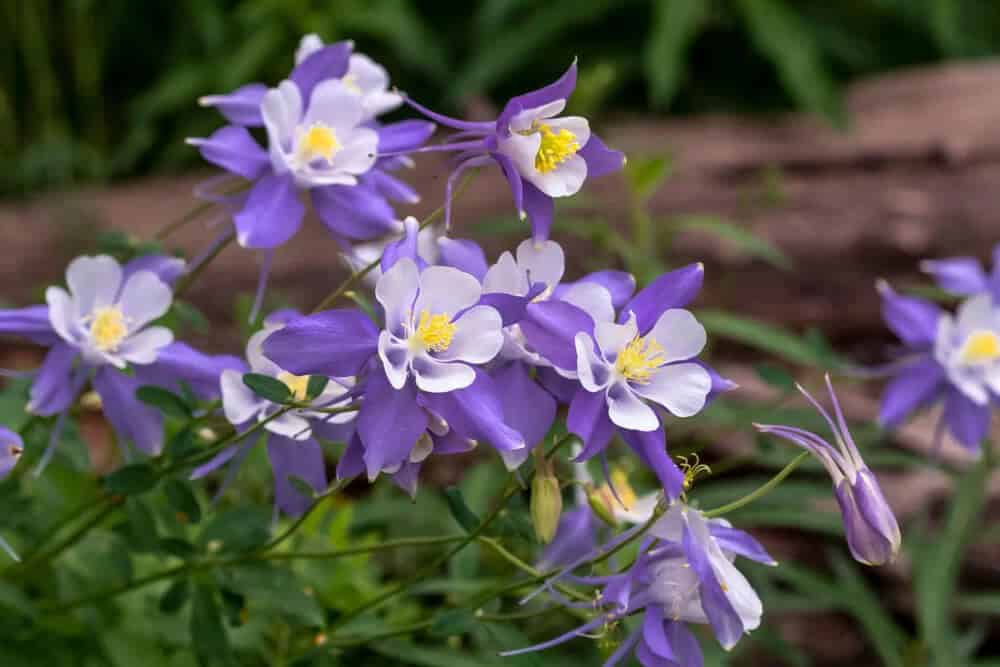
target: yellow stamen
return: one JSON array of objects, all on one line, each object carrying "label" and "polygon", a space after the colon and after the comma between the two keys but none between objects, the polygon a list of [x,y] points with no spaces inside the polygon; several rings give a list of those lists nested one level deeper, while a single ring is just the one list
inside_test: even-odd
[{"label": "yellow stamen", "polygon": [[426,350],[438,352],[446,351],[450,345],[458,326],[451,322],[450,318],[446,313],[432,314],[426,310],[422,310],[419,316],[418,324],[415,334],[415,338]]},{"label": "yellow stamen", "polygon": [[664,354],[664,349],[658,342],[651,338],[643,338],[638,336],[631,340],[618,355],[615,365],[618,372],[628,380],[641,384],[645,384],[649,382],[653,371],[665,363]]},{"label": "yellow stamen", "polygon": [[532,125],[533,130],[539,132],[541,136],[541,141],[535,157],[535,168],[543,174],[552,171],[580,150],[580,146],[574,133],[564,128],[554,132],[550,125],[543,123],[536,123]]},{"label": "yellow stamen", "polygon": [[621,503],[626,511],[630,511],[634,506],[637,500],[637,496],[634,490],[630,485],[627,474],[619,468],[615,467],[611,469],[611,481]]},{"label": "yellow stamen", "polygon": [[310,375],[295,375],[284,371],[279,374],[277,379],[284,383],[288,388],[292,395],[292,399],[299,402],[304,401],[308,398],[308,384],[310,379]]},{"label": "yellow stamen", "polygon": [[114,351],[121,343],[128,333],[124,314],[120,309],[114,306],[100,307],[93,314],[90,329],[91,338],[95,346],[102,352]]},{"label": "yellow stamen", "polygon": [[991,362],[1000,359],[1000,339],[993,331],[978,330],[969,335],[962,347],[960,357],[963,362],[969,364],[979,364]]},{"label": "yellow stamen", "polygon": [[686,456],[678,456],[679,466],[684,475],[683,485],[684,491],[688,491],[699,476],[703,474],[711,474],[711,468],[707,465],[701,463],[697,454],[692,454],[693,463],[689,462]]},{"label": "yellow stamen", "polygon": [[304,132],[300,140],[298,149],[303,158],[307,160],[323,158],[330,163],[336,152],[340,150],[341,146],[333,130],[320,123],[314,123]]}]

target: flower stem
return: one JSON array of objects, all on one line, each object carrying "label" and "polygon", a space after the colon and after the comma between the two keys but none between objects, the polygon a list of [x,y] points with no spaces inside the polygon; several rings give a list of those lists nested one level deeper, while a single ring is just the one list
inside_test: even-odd
[{"label": "flower stem", "polygon": [[742,498],[722,506],[704,512],[706,517],[713,518],[724,515],[751,503],[773,490],[799,466],[804,460],[810,456],[810,452],[803,452],[789,462],[786,466],[767,482]]}]

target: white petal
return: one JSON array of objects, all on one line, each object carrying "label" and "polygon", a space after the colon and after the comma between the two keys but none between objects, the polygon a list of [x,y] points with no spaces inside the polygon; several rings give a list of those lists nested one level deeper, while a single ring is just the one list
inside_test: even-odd
[{"label": "white petal", "polygon": [[397,93],[383,90],[364,94],[363,99],[363,103],[367,118],[376,117],[400,106],[403,102],[402,96]]},{"label": "white petal", "polygon": [[711,387],[711,377],[702,366],[692,363],[681,363],[661,367],[652,373],[648,383],[630,385],[638,394],[661,405],[677,417],[688,417],[698,413],[704,406]]},{"label": "white petal", "polygon": [[969,298],[960,305],[956,312],[956,322],[959,331],[963,336],[976,329],[994,329],[996,325],[996,319],[992,303],[992,297],[988,292]]},{"label": "white petal", "polygon": [[161,349],[173,342],[173,332],[166,327],[154,326],[145,329],[128,337],[119,347],[116,354],[126,361],[137,364],[150,364],[156,360]]},{"label": "white petal", "polygon": [[513,130],[517,131],[521,131],[529,129],[534,121],[552,118],[560,113],[565,109],[566,103],[566,99],[559,99],[541,106],[523,110],[514,116],[511,120],[510,125]]},{"label": "white petal", "polygon": [[387,90],[389,83],[389,77],[386,69],[364,54],[355,53],[350,56],[347,75],[350,83],[359,88],[363,96]]},{"label": "white petal", "polygon": [[234,369],[225,369],[220,376],[220,387],[224,413],[227,420],[234,425],[242,424],[257,415],[268,403],[255,395],[245,384],[242,379],[243,374],[239,371]]},{"label": "white petal", "polygon": [[374,164],[377,158],[378,134],[373,130],[364,127],[353,129],[346,138],[343,147],[335,154],[331,168],[334,172],[358,175],[367,172]]},{"label": "white petal", "polygon": [[443,352],[434,354],[435,358],[444,361],[459,360],[474,364],[483,364],[493,359],[499,352],[503,345],[502,318],[494,308],[487,306],[476,306],[464,312],[461,317],[454,321],[456,328],[450,344]]},{"label": "white petal", "polygon": [[658,429],[660,424],[655,411],[636,394],[629,385],[624,382],[616,382],[607,388],[607,398],[609,409],[609,416],[612,422],[622,428],[639,431],[653,431]]},{"label": "white petal", "polygon": [[378,347],[378,353],[390,383],[393,387],[398,390],[403,388],[407,380],[410,362],[410,353],[405,341],[396,338],[389,332],[384,330],[379,334]]},{"label": "white petal", "polygon": [[624,325],[606,321],[595,323],[595,338],[602,353],[609,362],[614,362],[622,349],[638,335],[638,331],[634,313]]},{"label": "white petal", "polygon": [[613,322],[615,317],[613,302],[611,294],[605,287],[593,282],[579,282],[568,287],[561,297],[561,300],[576,306],[588,314],[596,322]]},{"label": "white petal", "polygon": [[578,332],[574,339],[577,357],[577,373],[581,384],[587,391],[592,392],[600,391],[607,387],[613,374],[610,365],[596,354],[593,348],[593,341],[589,335],[584,332]]},{"label": "white petal", "polygon": [[523,296],[528,292],[528,285],[525,277],[514,258],[509,251],[505,251],[494,265],[489,267],[483,281],[483,293],[502,293]]},{"label": "white petal", "polygon": [[477,303],[481,295],[481,286],[476,278],[456,268],[440,266],[432,266],[422,272],[419,279],[420,289],[414,307],[414,312],[418,314],[425,310],[432,314],[446,314],[452,317]]},{"label": "white petal", "polygon": [[989,403],[989,395],[987,391],[983,380],[975,369],[971,369],[960,365],[953,365],[947,369],[948,378],[954,386],[971,400],[979,405],[985,405]]},{"label": "white petal", "polygon": [[399,260],[384,274],[380,277],[376,285],[375,292],[376,298],[385,311],[386,330],[393,332],[397,337],[404,337],[404,325],[408,325],[412,319],[411,315],[418,289],[420,275],[416,264],[410,258],[404,258]]},{"label": "white petal", "polygon": [[268,134],[270,155],[275,169],[287,171],[286,153],[292,150],[291,143],[302,114],[302,101],[299,89],[293,82],[285,80],[276,88],[271,89],[265,94],[261,104],[261,114]]},{"label": "white petal", "polygon": [[69,265],[66,272],[67,284],[76,307],[76,317],[82,317],[92,312],[96,307],[113,305],[121,287],[122,269],[116,260],[105,255],[95,257],[83,256],[74,259]]},{"label": "white petal", "polygon": [[734,610],[740,618],[745,632],[752,631],[759,626],[762,613],[762,603],[753,588],[743,574],[722,554],[717,545],[715,549],[710,552],[710,562],[718,580],[724,587],[725,593]]},{"label": "white petal", "polygon": [[517,264],[522,273],[526,274],[530,284],[541,282],[546,284],[548,288],[553,289],[561,281],[565,267],[564,251],[559,244],[553,241],[538,241],[531,238],[520,243],[516,251]]},{"label": "white petal", "polygon": [[698,355],[703,349],[707,341],[707,336],[704,328],[689,311],[682,309],[668,309],[659,318],[649,333],[652,338],[664,348],[663,358],[665,362],[680,361],[690,359]]},{"label": "white petal", "polygon": [[530,176],[538,173],[535,167],[535,159],[541,144],[542,139],[539,132],[531,132],[527,134],[522,134],[515,130],[509,137],[501,137],[498,143],[499,151],[511,159],[520,175],[530,180]]},{"label": "white petal", "polygon": [[570,116],[561,118],[553,118],[546,123],[556,131],[564,129],[572,133],[575,137],[575,141],[582,149],[589,141],[591,134],[589,123],[586,118],[575,116]]},{"label": "white petal", "polygon": [[76,307],[70,295],[63,288],[51,286],[46,289],[46,299],[49,309],[49,317],[50,323],[58,335],[67,342],[73,343],[77,342],[76,334],[78,330],[76,319]]},{"label": "white petal", "polygon": [[273,333],[283,327],[283,324],[275,327],[268,327],[254,333],[247,342],[246,351],[246,356],[252,372],[265,375],[276,376],[281,373],[283,369],[263,355],[262,347],[265,340]]},{"label": "white petal", "polygon": [[295,54],[295,64],[298,65],[309,56],[325,46],[322,40],[316,33],[311,33],[302,37]]},{"label": "white petal", "polygon": [[131,330],[140,328],[147,323],[162,316],[169,310],[172,299],[172,290],[155,273],[148,271],[139,271],[129,277],[123,288],[118,302]]},{"label": "white petal", "polygon": [[614,516],[619,520],[632,524],[640,524],[644,523],[650,519],[659,501],[660,496],[660,492],[654,492],[642,496],[636,499],[630,507],[626,509],[616,502],[614,503],[612,508]]},{"label": "white petal", "polygon": [[316,85],[312,92],[302,124],[308,126],[317,123],[321,123],[335,130],[338,140],[342,142],[346,139],[341,135],[344,130],[350,130],[357,126],[363,119],[364,111],[359,97],[348,89],[344,82],[338,79],[327,79]]},{"label": "white petal", "polygon": [[267,431],[289,438],[296,440],[305,440],[311,437],[311,431],[310,422],[302,416],[290,412],[282,415],[268,422],[264,427]]},{"label": "white petal", "polygon": [[460,362],[440,362],[425,354],[417,354],[412,361],[412,368],[416,381],[417,386],[420,390],[432,393],[445,393],[468,387],[475,381],[475,371],[469,366]]},{"label": "white petal", "polygon": [[534,157],[532,157],[532,170],[522,175],[546,195],[555,198],[571,196],[577,193],[581,188],[587,176],[588,170],[586,161],[579,154],[573,154],[555,168],[548,172],[540,172],[534,168]]}]

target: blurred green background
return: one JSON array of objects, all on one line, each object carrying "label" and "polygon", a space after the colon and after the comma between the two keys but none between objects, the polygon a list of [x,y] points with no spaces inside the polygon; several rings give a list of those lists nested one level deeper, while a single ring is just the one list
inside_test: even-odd
[{"label": "blurred green background", "polygon": [[194,101],[201,94],[227,91],[252,79],[275,83],[288,73],[295,45],[302,34],[315,31],[328,41],[348,37],[389,69],[395,81],[428,104],[454,112],[476,97],[497,100],[552,79],[577,55],[581,57],[581,84],[575,103],[579,110],[622,113],[766,112],[797,107],[825,115],[834,125],[847,125],[837,97],[841,86],[855,77],[914,64],[990,56],[1000,50],[1000,3],[986,0],[768,0],[487,0],[476,3],[422,0],[120,0],[5,0],[0,42],[6,46],[0,76],[0,195],[21,196],[42,189],[175,170],[196,162],[196,155],[181,139],[209,132],[220,123],[216,114],[199,109]]}]

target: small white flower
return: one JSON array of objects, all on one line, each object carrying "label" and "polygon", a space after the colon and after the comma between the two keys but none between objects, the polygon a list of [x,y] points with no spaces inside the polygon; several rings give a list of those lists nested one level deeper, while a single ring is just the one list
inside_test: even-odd
[{"label": "small white flower", "polygon": [[276,173],[291,173],[299,186],[305,188],[330,185],[356,185],[358,176],[368,171],[375,164],[378,139],[376,131],[362,125],[365,119],[360,99],[348,89],[342,81],[331,78],[316,85],[309,100],[302,100],[298,86],[288,79],[264,95],[261,110],[268,136],[271,161]]},{"label": "small white flower", "polygon": [[950,382],[971,400],[980,405],[986,405],[990,399],[990,392],[1000,396],[1000,309],[994,307],[991,296],[987,293],[969,298],[960,305],[955,316],[946,313],[939,318],[934,353],[935,358],[943,366]]},{"label": "small white flower", "polygon": [[397,389],[403,388],[412,373],[420,390],[433,393],[443,393],[471,386],[475,379],[475,372],[471,365],[487,363],[497,355],[503,344],[502,321],[498,312],[490,306],[475,305],[481,297],[481,286],[474,277],[455,268],[436,266],[427,268],[421,273],[410,258],[398,260],[377,282],[375,295],[385,312],[385,329],[379,335],[378,352],[391,385]]},{"label": "small white flower", "polygon": [[173,342],[173,333],[164,326],[145,326],[166,313],[172,301],[172,290],[152,271],[138,271],[123,281],[122,267],[111,257],[102,255],[94,257],[84,256],[73,260],[67,269],[66,275],[69,291],[59,287],[49,287],[46,292],[51,325],[61,338],[80,350],[85,362],[93,365],[110,364],[122,369],[129,363],[145,365],[155,361],[161,349]]},{"label": "small white flower", "polygon": [[499,151],[511,159],[522,177],[550,197],[564,197],[572,195],[579,191],[587,177],[588,165],[579,152],[588,142],[591,134],[588,121],[582,117],[570,116],[560,118],[556,117],[566,106],[566,100],[557,100],[539,107],[523,110],[512,118],[509,125],[510,135],[499,139]]},{"label": "small white flower", "polygon": [[622,428],[640,431],[651,431],[659,428],[659,421],[654,410],[646,401],[657,403],[679,418],[691,416],[702,410],[711,387],[711,377],[701,365],[687,361],[700,354],[706,342],[706,331],[688,310],[668,308],[645,336],[640,336],[634,315],[624,324],[597,321],[593,338],[585,332],[576,334],[577,371],[580,382],[588,392],[605,392],[611,422]]},{"label": "small white flower", "polygon": [[[220,384],[224,413],[230,424],[239,425],[254,419],[262,422],[283,407],[258,396],[243,382],[243,372],[233,369],[225,369],[220,378]],[[246,353],[251,372],[276,378],[285,384],[296,401],[302,402],[307,400],[307,392],[310,376],[297,376],[283,370],[263,355],[262,346],[265,339],[283,326],[271,324],[254,334],[248,341]],[[298,440],[308,440],[312,435],[310,420],[320,419],[331,424],[345,424],[356,417],[356,412],[330,414],[308,409],[293,409],[265,424],[264,428],[272,433]],[[326,408],[344,407],[352,399],[343,396],[356,384],[354,377],[330,378],[323,391],[309,402],[312,406]]]},{"label": "small white flower", "polygon": [[[389,90],[389,76],[385,69],[366,55],[359,53],[354,53],[350,56],[347,73],[341,79],[349,91],[359,97],[365,112],[365,119],[368,120],[399,107],[402,103],[402,96]],[[302,38],[294,60],[298,65],[309,56],[325,46],[318,34],[308,34]]]}]

